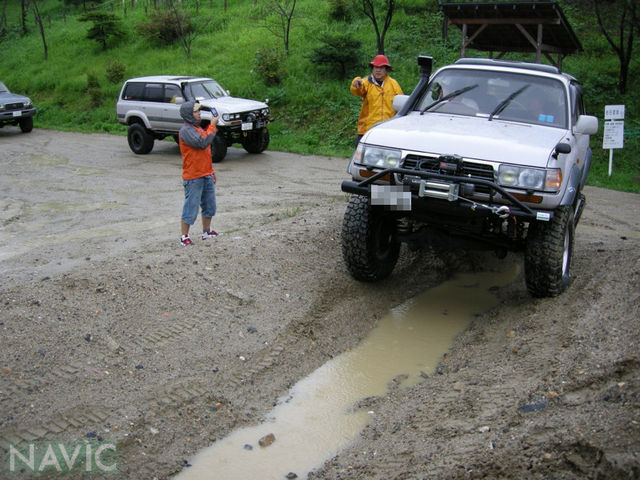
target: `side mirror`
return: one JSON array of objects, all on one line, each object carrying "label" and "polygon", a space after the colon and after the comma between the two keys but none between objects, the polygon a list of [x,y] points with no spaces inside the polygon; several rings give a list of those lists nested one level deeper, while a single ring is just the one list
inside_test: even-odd
[{"label": "side mirror", "polygon": [[184,97],[176,96],[173,103],[178,104],[183,104],[185,101]]},{"label": "side mirror", "polygon": [[570,144],[563,142],[561,142],[556,145],[553,155],[552,154],[553,158],[557,159],[558,155],[561,154],[568,154],[570,153],[572,149]]},{"label": "side mirror", "polygon": [[598,129],[598,121],[597,117],[593,116],[584,115],[580,115],[573,129],[573,134],[581,134],[592,135],[597,133]]},{"label": "side mirror", "polygon": [[409,95],[396,95],[393,99],[392,105],[394,110],[398,112],[402,109],[407,102],[409,98]]}]

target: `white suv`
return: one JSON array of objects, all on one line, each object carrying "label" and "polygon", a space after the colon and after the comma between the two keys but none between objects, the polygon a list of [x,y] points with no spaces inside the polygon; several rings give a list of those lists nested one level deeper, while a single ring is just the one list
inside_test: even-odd
[{"label": "white suv", "polygon": [[364,135],[348,167],[352,180],[343,181],[342,190],[352,194],[344,218],[342,235],[343,257],[350,272],[356,279],[372,281],[388,276],[396,265],[401,241],[413,249],[428,245],[436,249],[456,247],[494,249],[501,257],[508,251],[524,251],[526,286],[532,295],[540,297],[559,295],[569,284],[575,229],[585,204],[583,190],[591,162],[590,135],[597,133],[598,119],[585,114],[582,89],[577,80],[553,66],[485,59],[462,59],[431,74],[432,57],[420,56],[421,79],[410,96],[398,96],[394,98],[395,117],[375,126]]},{"label": "white suv", "polygon": [[269,143],[269,134],[267,126],[271,119],[269,106],[263,102],[233,97],[213,79],[201,77],[161,75],[136,78],[127,80],[122,86],[116,106],[117,121],[128,126],[128,142],[132,151],[137,154],[147,154],[153,149],[154,139],[161,139],[172,135],[177,141],[178,133],[184,122],[179,113],[180,105],[186,101],[198,101],[204,106],[202,118],[205,127],[210,114],[206,110],[214,109],[219,113],[218,132],[212,150],[212,162],[219,162],[226,156],[227,147],[239,142],[249,153],[259,153],[265,150]]}]

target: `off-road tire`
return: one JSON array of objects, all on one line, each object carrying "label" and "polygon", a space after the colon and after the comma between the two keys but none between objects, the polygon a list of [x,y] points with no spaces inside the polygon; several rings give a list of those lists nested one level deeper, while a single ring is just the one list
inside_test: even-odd
[{"label": "off-road tire", "polygon": [[132,151],[137,154],[148,154],[153,149],[154,141],[153,135],[147,131],[143,124],[137,123],[129,125],[128,134],[128,143]]},{"label": "off-road tire", "polygon": [[356,195],[352,195],[348,203],[343,221],[342,232],[342,248],[343,258],[349,272],[357,280],[370,282],[380,280],[389,276],[397,263],[400,249],[400,242],[398,238],[396,220],[386,211],[380,207],[372,207],[367,197]]},{"label": "off-road tire", "polygon": [[22,132],[24,133],[28,133],[32,131],[33,127],[33,117],[28,117],[21,119],[19,122],[19,126]]},{"label": "off-road tire", "polygon": [[260,153],[264,151],[268,147],[270,140],[270,136],[267,128],[262,128],[262,129],[250,132],[242,141],[242,145],[245,150],[249,153]]},{"label": "off-road tire", "polygon": [[528,233],[524,257],[526,286],[530,294],[535,297],[553,297],[562,293],[569,286],[571,279],[570,273],[574,246],[575,229],[573,208],[569,206],[564,206],[557,209],[551,221],[547,223],[543,222],[531,223]]},{"label": "off-road tire", "polygon": [[218,132],[214,138],[211,146],[212,162],[217,163],[221,162],[225,157],[227,153],[227,148],[228,148],[226,140],[223,135]]}]

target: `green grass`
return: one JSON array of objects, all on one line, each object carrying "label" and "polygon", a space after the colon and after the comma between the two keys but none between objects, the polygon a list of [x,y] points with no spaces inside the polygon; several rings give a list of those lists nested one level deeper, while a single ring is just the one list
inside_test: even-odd
[{"label": "green grass", "polygon": [[[136,33],[135,25],[146,20],[154,2],[138,0],[133,8],[130,1],[105,3],[103,8],[120,16],[128,37],[101,52],[97,42],[85,38],[89,24],[77,21],[82,8],[67,6],[60,0],[41,0],[39,8],[44,20],[50,58],[44,60],[42,42],[30,12],[28,17],[30,33],[22,37],[19,32],[20,3],[14,0],[7,3],[6,14],[9,31],[0,41],[0,79],[16,93],[27,93],[38,107],[35,127],[86,132],[104,132],[125,135],[126,129],[115,120],[115,103],[122,81],[110,82],[107,77],[107,67],[117,61],[126,67],[124,78],[155,74],[192,74],[214,77],[235,96],[269,100],[275,118],[271,126],[271,149],[304,154],[320,154],[347,158],[352,153],[360,99],[349,94],[348,86],[353,76],[367,74],[366,63],[376,54],[375,37],[370,21],[355,12],[349,22],[338,22],[329,18],[327,1],[298,0],[290,38],[290,54],[282,60],[285,74],[280,85],[267,86],[255,69],[256,55],[263,47],[283,51],[283,41],[264,27],[266,0],[240,0],[228,2],[228,9],[224,13],[222,0],[199,0],[197,15],[195,0],[184,0],[180,5],[193,13],[197,25],[208,23],[193,43],[191,57],[187,58],[180,45],[161,46],[150,43]],[[594,158],[588,184],[602,187],[640,193],[640,97],[636,93],[640,84],[640,68],[637,54],[632,64],[627,95],[616,93],[618,62],[590,16],[560,2],[584,47],[584,53],[566,57],[562,68],[581,80],[585,89],[587,110],[600,118],[600,133],[592,139]],[[436,68],[451,62],[459,57],[459,32],[451,27],[447,41],[441,39],[442,18],[435,0],[403,0],[398,2],[392,24],[386,38],[386,53],[394,67],[393,75],[409,94],[418,80],[417,55],[433,55]],[[352,66],[347,78],[339,79],[309,62],[311,52],[322,44],[322,39],[331,32],[349,33],[362,42],[361,64]],[[614,152],[613,176],[607,176],[609,151],[602,149],[602,120],[605,104],[626,104],[625,148]],[[100,88],[89,95],[88,79],[97,78]],[[533,60],[529,57],[510,56],[514,58]],[[480,51],[468,53],[482,57]]]}]

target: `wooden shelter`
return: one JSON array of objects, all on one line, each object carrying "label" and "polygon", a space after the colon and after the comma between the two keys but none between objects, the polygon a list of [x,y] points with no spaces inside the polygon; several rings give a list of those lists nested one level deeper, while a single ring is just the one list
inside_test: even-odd
[{"label": "wooden shelter", "polygon": [[[501,58],[508,52],[536,53],[536,63],[540,63],[543,54],[550,63],[561,69],[563,59],[567,54],[582,52],[582,46],[556,1],[527,1],[525,2],[488,2],[440,3],[439,6],[444,15],[443,35],[446,39],[448,25],[455,25],[461,29],[462,35],[461,57],[466,56],[466,49],[472,49],[489,52],[491,57]],[[553,59],[552,55],[557,55],[557,61]]]}]

